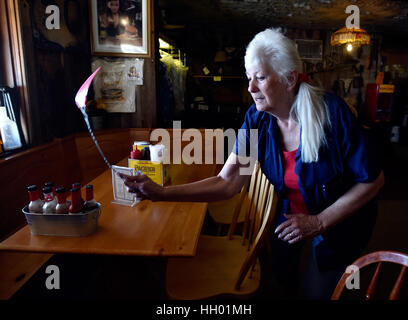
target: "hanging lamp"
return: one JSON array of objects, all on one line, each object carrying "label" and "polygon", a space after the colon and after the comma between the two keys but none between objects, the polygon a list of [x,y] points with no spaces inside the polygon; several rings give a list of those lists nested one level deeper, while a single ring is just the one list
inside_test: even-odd
[{"label": "hanging lamp", "polygon": [[347,44],[347,51],[351,51],[352,46],[356,46],[365,45],[370,43],[370,36],[366,30],[359,28],[351,28],[343,27],[335,32],[331,37],[331,45],[334,46],[340,45]]}]

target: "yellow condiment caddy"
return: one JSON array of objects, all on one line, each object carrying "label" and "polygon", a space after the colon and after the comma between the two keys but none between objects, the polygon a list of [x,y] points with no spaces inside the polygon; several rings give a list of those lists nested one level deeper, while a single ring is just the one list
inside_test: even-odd
[{"label": "yellow condiment caddy", "polygon": [[167,170],[167,166],[161,162],[157,162],[148,160],[144,160],[132,159],[128,158],[128,167],[134,168],[135,172],[139,171],[150,178],[154,182],[158,184],[163,186],[168,180]]}]

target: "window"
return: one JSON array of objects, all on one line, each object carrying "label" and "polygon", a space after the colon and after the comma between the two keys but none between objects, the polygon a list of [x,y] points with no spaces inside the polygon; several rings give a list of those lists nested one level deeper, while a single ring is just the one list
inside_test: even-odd
[{"label": "window", "polygon": [[20,22],[19,7],[20,1],[6,0],[0,2],[0,71],[0,85],[12,88],[14,92],[13,99],[13,104],[19,106],[19,114],[15,114],[20,120],[25,141],[29,141],[30,134],[27,120],[29,115],[28,111],[29,109],[28,93],[26,80],[24,59],[21,34],[22,35]]}]

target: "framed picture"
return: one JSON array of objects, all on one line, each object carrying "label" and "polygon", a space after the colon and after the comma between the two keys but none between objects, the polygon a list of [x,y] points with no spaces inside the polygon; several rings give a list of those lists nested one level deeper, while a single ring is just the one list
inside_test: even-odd
[{"label": "framed picture", "polygon": [[90,22],[92,53],[93,55],[114,56],[150,57],[150,47],[151,35],[150,14],[151,0],[89,0],[90,4]]}]

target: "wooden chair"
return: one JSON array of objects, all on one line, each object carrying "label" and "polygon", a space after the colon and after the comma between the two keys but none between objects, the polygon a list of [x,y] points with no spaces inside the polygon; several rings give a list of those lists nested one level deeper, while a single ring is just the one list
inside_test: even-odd
[{"label": "wooden chair", "polygon": [[235,211],[232,225],[228,236],[221,237],[201,235],[198,242],[197,255],[192,258],[172,258],[168,260],[166,275],[166,286],[167,294],[170,299],[187,300],[192,300],[223,296],[248,297],[254,294],[260,286],[260,266],[257,257],[260,247],[267,237],[276,210],[277,200],[273,186],[269,183],[266,177],[261,171],[258,164],[256,164],[250,182],[246,186],[249,192],[241,193],[246,207],[245,224],[246,229],[245,236],[233,236],[234,228],[240,210]]},{"label": "wooden chair", "polygon": [[[237,209],[241,211],[238,212],[238,217],[235,222],[237,224],[243,224],[245,217],[245,209],[242,202],[244,198],[243,196],[248,190],[248,186],[246,185],[240,190],[242,191],[229,199],[215,202],[210,202],[207,209],[208,213],[216,225],[218,226],[216,234],[218,237],[222,234],[225,229],[230,230],[232,221]],[[223,168],[223,164],[221,165],[217,165],[216,172],[217,175]]]},{"label": "wooden chair", "polygon": [[235,220],[236,224],[242,224],[245,219],[245,207],[242,206],[242,202],[244,193],[248,191],[244,186],[241,191],[233,197],[229,199],[221,201],[213,202],[209,203],[207,209],[209,214],[217,226],[217,235],[219,236],[226,227],[230,227],[236,210],[239,210],[237,219]]},{"label": "wooden chair", "polygon": [[[363,256],[355,261],[352,265],[358,267],[358,270],[371,264],[378,263],[374,274],[369,284],[365,297],[366,300],[372,300],[377,284],[380,273],[384,262],[388,262],[402,265],[402,267],[398,277],[393,287],[389,296],[389,300],[397,300],[406,271],[408,264],[408,255],[403,253],[391,251],[378,251]],[[349,277],[354,272],[348,273],[345,272],[342,276],[337,285],[331,298],[333,300],[339,300],[340,297],[347,282]]]}]

